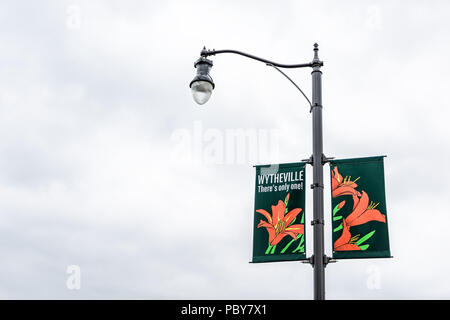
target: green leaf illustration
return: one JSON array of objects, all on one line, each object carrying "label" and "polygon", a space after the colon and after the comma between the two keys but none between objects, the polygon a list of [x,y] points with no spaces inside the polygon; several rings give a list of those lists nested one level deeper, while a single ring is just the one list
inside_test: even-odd
[{"label": "green leaf illustration", "polygon": [[271,250],[270,254],[274,254],[276,247],[276,245],[272,247],[272,252]]},{"label": "green leaf illustration", "polygon": [[339,204],[335,206],[332,213],[333,215],[333,216],[342,208],[339,208]]},{"label": "green leaf illustration", "polygon": [[[290,245],[304,235],[302,234],[298,234],[300,235],[297,235],[296,239],[292,239],[281,251],[281,254],[285,253],[287,249],[288,249]],[[300,243],[303,243],[304,240],[303,237]]]},{"label": "green leaf illustration", "polygon": [[333,217],[333,221],[337,221],[343,218],[343,216],[335,216],[337,217]]},{"label": "green leaf illustration", "polygon": [[368,249],[370,245],[368,244],[360,246],[360,248],[363,252],[364,251]]},{"label": "green leaf illustration", "polygon": [[341,224],[332,231],[335,232],[336,232],[342,229],[343,229],[343,225]]},{"label": "green leaf illustration", "polygon": [[363,237],[358,240],[356,244],[358,246],[362,243],[369,239],[371,237],[372,237],[376,230],[373,230],[373,231],[367,234]]},{"label": "green leaf illustration", "polygon": [[297,248],[293,251],[291,252],[294,253],[298,251],[298,252],[303,253],[304,251],[304,246],[302,246]]},{"label": "green leaf illustration", "polygon": [[302,236],[301,239],[296,249],[291,252],[294,253],[297,251],[304,252],[302,251],[301,251],[301,247],[305,248],[304,247],[303,242],[304,244],[304,237],[302,233],[303,238]]}]

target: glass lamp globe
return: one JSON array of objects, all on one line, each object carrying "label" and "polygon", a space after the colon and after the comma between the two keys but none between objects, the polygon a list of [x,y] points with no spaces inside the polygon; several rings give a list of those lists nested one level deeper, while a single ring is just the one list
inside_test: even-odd
[{"label": "glass lamp globe", "polygon": [[197,104],[202,105],[206,103],[209,99],[212,93],[213,87],[211,83],[207,81],[199,80],[198,81],[194,81],[191,86],[191,92],[194,100]]}]

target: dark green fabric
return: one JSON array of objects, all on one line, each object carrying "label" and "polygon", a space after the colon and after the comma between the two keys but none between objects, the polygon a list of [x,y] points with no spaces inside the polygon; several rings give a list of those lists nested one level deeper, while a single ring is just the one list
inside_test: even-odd
[{"label": "dark green fabric", "polygon": [[[332,226],[333,258],[341,259],[348,258],[379,258],[390,257],[386,202],[385,195],[384,165],[383,161],[384,156],[334,160],[330,161],[330,176],[332,183]],[[348,227],[351,238],[348,245],[341,245],[348,236],[348,232],[344,236],[343,222],[344,218],[347,224],[356,224]],[[356,196],[341,191],[345,190],[351,190],[347,187],[352,186],[352,181],[356,184],[354,188]],[[334,171],[336,167],[341,177],[340,183],[335,179],[335,188],[333,190],[333,172],[336,179],[340,178]],[[362,200],[364,192],[369,199],[367,209]],[[340,209],[336,208],[342,201],[346,202]],[[358,208],[353,208],[355,198]],[[363,211],[361,215],[354,214],[349,218],[352,213],[359,213]],[[386,222],[380,221],[383,215]],[[350,250],[350,248],[359,248],[359,250]]]},{"label": "dark green fabric", "polygon": [[[289,193],[289,197],[284,214],[284,219],[288,213],[297,208],[302,209],[292,222],[288,225],[284,225],[285,231],[289,231],[289,226],[302,225],[304,229],[305,213],[305,163],[292,163],[273,165],[256,166],[255,193],[255,202],[253,232],[253,253],[252,262],[268,262],[298,260],[306,259],[305,233],[303,229],[303,235],[299,233],[295,239],[290,235],[285,232],[278,232],[282,237],[281,241],[273,247],[269,242],[269,233],[266,227],[258,227],[261,221],[269,222],[266,216],[255,211],[259,209],[264,210],[272,216],[272,206],[277,206],[281,200],[285,204],[286,197]],[[289,186],[287,191],[282,188]],[[294,187],[299,187],[296,189],[291,189]]]}]

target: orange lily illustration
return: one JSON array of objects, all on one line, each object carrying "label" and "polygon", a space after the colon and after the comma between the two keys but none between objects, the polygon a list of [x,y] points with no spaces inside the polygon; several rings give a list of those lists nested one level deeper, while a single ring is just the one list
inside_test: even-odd
[{"label": "orange lily illustration", "polygon": [[[301,208],[296,208],[292,210],[285,215],[286,209],[286,205],[283,201],[279,200],[277,206],[271,206],[272,214],[263,209],[259,209],[255,211],[260,213],[266,217],[267,221],[261,220],[257,227],[259,228],[262,227],[266,228],[269,235],[269,242],[271,246],[277,245],[285,236],[289,235],[296,240],[299,234],[304,234],[304,224],[294,224],[290,225],[296,217],[302,210]],[[290,198],[288,193],[287,200]]]},{"label": "orange lily illustration", "polygon": [[358,201],[358,197],[361,196],[361,193],[354,189],[358,186],[355,182],[359,179],[359,177],[352,181],[351,177],[347,177],[343,178],[339,172],[337,166],[335,166],[332,171],[332,176],[331,180],[332,184],[332,198],[338,197],[344,195],[351,195],[353,198],[353,204],[354,202],[353,208],[355,208]]},{"label": "orange lily illustration", "polygon": [[344,221],[348,227],[356,226],[372,221],[386,222],[386,216],[384,215],[378,210],[376,208],[378,205],[378,203],[371,202],[369,205],[369,198],[366,192],[362,191],[361,197],[354,208],[353,212],[346,217]]},{"label": "orange lily illustration", "polygon": [[335,241],[334,246],[334,250],[337,251],[350,251],[361,250],[361,249],[356,243],[359,238],[359,235],[352,237],[350,232],[349,229],[350,228],[344,220],[343,223],[343,231],[341,237]]}]

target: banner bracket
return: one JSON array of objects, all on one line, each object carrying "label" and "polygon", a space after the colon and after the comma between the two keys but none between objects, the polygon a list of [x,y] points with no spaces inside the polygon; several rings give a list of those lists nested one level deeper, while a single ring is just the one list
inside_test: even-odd
[{"label": "banner bracket", "polygon": [[[329,256],[325,255],[323,257],[323,262],[325,267],[326,267],[328,263],[334,263],[338,262],[337,260],[332,258],[333,257],[327,257]],[[307,264],[308,263],[314,266],[314,255],[312,255],[306,260],[301,262]]]},{"label": "banner bracket", "polygon": [[322,165],[330,162],[332,160],[336,158],[334,157],[326,157],[323,153],[322,155]]},{"label": "banner bracket", "polygon": [[325,267],[326,267],[328,263],[335,263],[338,261],[336,260],[331,257],[327,257],[329,256],[324,255],[324,263]]},{"label": "banner bracket", "polygon": [[320,224],[324,225],[324,220],[320,219],[315,219],[311,221],[311,225]]},{"label": "banner bracket", "polygon": [[[336,158],[334,157],[326,157],[323,153],[321,159],[323,165],[330,162],[332,160]],[[313,165],[313,155],[311,155],[310,158],[306,159],[302,159],[301,161],[306,163],[307,164]]]},{"label": "banner bracket", "polygon": [[310,158],[306,159],[302,159],[301,161],[307,163],[305,164],[309,164],[312,165],[313,163],[313,157],[311,154]]},{"label": "banner bracket", "polygon": [[307,264],[311,264],[309,265],[314,266],[314,255],[311,256],[304,261],[302,261],[302,263]]}]

